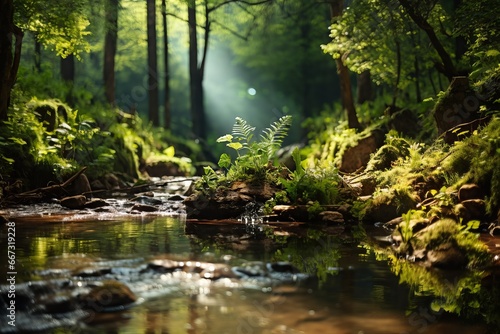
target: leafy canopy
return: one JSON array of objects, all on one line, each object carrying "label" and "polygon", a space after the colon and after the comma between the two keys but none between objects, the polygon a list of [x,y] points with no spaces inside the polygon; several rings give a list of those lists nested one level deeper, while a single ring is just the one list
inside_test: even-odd
[{"label": "leafy canopy", "polygon": [[33,33],[41,44],[53,50],[60,56],[64,58],[71,54],[79,58],[80,53],[90,51],[90,46],[86,38],[90,33],[87,29],[90,23],[85,13],[85,7],[87,3],[81,0],[51,0],[47,1],[39,0],[21,0],[14,1],[15,9],[15,23],[24,31],[29,31]]}]

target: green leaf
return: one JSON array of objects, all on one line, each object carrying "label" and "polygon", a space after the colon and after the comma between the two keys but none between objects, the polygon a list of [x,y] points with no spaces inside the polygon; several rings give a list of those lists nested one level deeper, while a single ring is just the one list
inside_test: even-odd
[{"label": "green leaf", "polygon": [[1,157],[9,164],[11,164],[15,162],[15,161],[14,159],[3,156]]},{"label": "green leaf", "polygon": [[205,166],[203,167],[205,175],[208,176],[213,176],[215,175],[215,171],[211,168],[213,167],[207,166]]},{"label": "green leaf", "polygon": [[300,150],[297,148],[295,148],[292,153],[292,156],[295,163],[295,167],[296,167],[295,173],[299,178],[305,175],[305,171],[303,166],[302,165]]},{"label": "green leaf", "polygon": [[491,50],[486,51],[486,56],[491,57],[495,57],[500,55],[500,51],[499,51],[495,49],[491,49]]},{"label": "green leaf", "polygon": [[175,150],[174,146],[170,146],[163,151],[163,152],[166,156],[170,157],[174,157],[175,155]]},{"label": "green leaf", "polygon": [[225,135],[220,137],[216,140],[218,143],[225,142],[232,142],[233,136],[231,134],[227,134]]},{"label": "green leaf", "polygon": [[237,142],[234,143],[231,143],[227,144],[227,146],[236,150],[238,150],[244,147],[243,146],[241,143]]},{"label": "green leaf", "polygon": [[478,229],[480,225],[480,221],[478,220],[472,220],[468,222],[467,223],[467,229],[477,230]]},{"label": "green leaf", "polygon": [[229,155],[225,153],[223,153],[220,158],[218,163],[219,167],[224,168],[229,168],[231,164],[231,159]]},{"label": "green leaf", "polygon": [[72,129],[71,126],[64,122],[58,125],[60,126],[58,127],[63,128],[69,131],[70,130]]},{"label": "green leaf", "polygon": [[15,143],[20,145],[24,145],[28,143],[27,142],[21,138],[12,137],[8,138],[13,141]]}]

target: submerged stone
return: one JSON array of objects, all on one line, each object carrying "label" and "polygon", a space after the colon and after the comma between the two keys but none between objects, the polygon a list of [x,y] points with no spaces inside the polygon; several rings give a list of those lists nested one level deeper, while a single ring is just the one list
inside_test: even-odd
[{"label": "submerged stone", "polygon": [[79,302],[84,309],[91,309],[97,312],[103,312],[109,309],[115,308],[119,306],[126,306],[129,304],[134,303],[137,299],[134,293],[130,289],[129,287],[122,283],[117,281],[105,281],[102,285],[94,287],[86,294],[78,296]]}]

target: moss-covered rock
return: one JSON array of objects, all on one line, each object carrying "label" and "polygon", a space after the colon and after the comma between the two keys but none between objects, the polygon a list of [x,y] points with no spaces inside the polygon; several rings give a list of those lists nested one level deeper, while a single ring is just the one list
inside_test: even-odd
[{"label": "moss-covered rock", "polygon": [[401,235],[401,243],[396,250],[399,254],[406,255],[407,257],[423,263],[428,266],[446,269],[458,269],[468,267],[481,267],[489,265],[492,261],[492,257],[487,247],[479,240],[477,235],[472,233],[462,225],[453,219],[442,219],[417,231],[412,230],[416,225],[406,224],[403,221],[398,227],[395,234],[396,238]]}]

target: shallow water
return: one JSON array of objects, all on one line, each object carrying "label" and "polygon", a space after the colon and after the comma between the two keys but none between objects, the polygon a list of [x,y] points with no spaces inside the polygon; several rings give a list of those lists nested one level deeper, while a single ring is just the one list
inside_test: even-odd
[{"label": "shallow water", "polygon": [[[455,273],[452,279],[445,275],[412,270],[404,264],[396,264],[375,246],[362,229],[322,231],[295,226],[286,228],[235,224],[194,224],[179,217],[140,216],[133,218],[114,220],[85,220],[36,223],[16,222],[16,282],[19,291],[29,282],[70,282],[74,285],[113,279],[127,284],[139,299],[128,308],[111,312],[91,312],[82,316],[77,310],[72,313],[41,314],[18,310],[16,328],[7,324],[5,310],[1,311],[0,332],[20,332],[45,329],[55,333],[208,333],[357,333],[491,333],[492,327],[485,324],[496,319],[491,315],[487,318],[463,316],[474,313],[463,309],[463,305],[470,304],[478,308],[474,301],[485,302],[484,297],[469,297],[475,289],[463,286],[462,282],[475,286],[474,275]],[[158,258],[193,263],[226,264],[232,268],[256,268],[262,275],[234,278],[206,279],[198,274],[181,271],[162,274],[146,274],[143,270],[148,262]],[[266,264],[291,262],[301,273],[274,274],[267,271]],[[101,269],[109,271],[91,278],[82,278],[74,273],[89,270],[95,272]],[[7,249],[5,227],[0,242],[1,249]],[[368,235],[379,234],[382,241],[385,231],[373,230]],[[7,277],[8,265],[2,265],[2,277]],[[462,306],[461,317],[452,307]],[[411,280],[420,274],[421,285]],[[494,314],[499,308],[494,305],[488,311]],[[2,285],[2,298],[5,298],[6,285]],[[465,301],[460,300],[465,291],[469,291]]]}]

